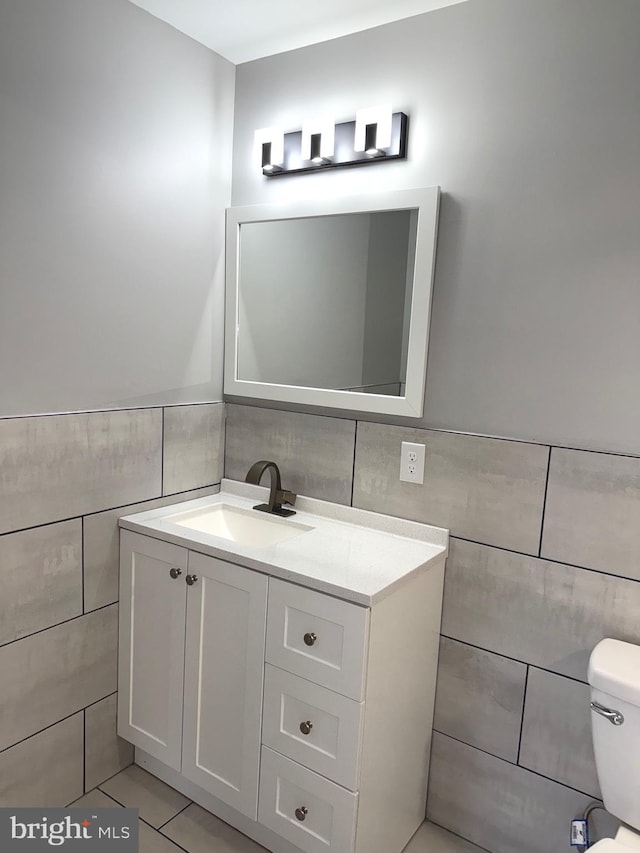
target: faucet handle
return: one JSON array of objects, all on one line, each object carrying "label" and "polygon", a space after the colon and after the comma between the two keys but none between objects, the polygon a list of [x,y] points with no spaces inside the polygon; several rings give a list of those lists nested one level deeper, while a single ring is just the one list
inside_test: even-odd
[{"label": "faucet handle", "polygon": [[277,497],[277,502],[281,504],[288,504],[294,506],[297,496],[296,494],[290,491],[286,490],[280,490]]}]

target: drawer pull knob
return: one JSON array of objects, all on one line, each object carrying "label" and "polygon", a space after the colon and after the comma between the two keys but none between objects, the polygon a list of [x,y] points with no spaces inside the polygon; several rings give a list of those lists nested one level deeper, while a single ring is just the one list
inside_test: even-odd
[{"label": "drawer pull knob", "polygon": [[316,634],[312,632],[304,633],[304,643],[308,646],[312,646],[316,643],[317,638]]},{"label": "drawer pull knob", "polygon": [[194,574],[187,574],[186,578],[185,579],[187,584],[190,586],[194,585],[197,581],[198,580],[198,576]]},{"label": "drawer pull knob", "polygon": [[182,574],[182,570],[178,568],[171,568],[170,571],[170,576],[172,579],[176,579]]},{"label": "drawer pull knob", "polygon": [[299,727],[301,732],[305,735],[309,735],[313,726],[312,721],[302,721]]},{"label": "drawer pull knob", "polygon": [[295,809],[295,814],[296,818],[300,821],[304,821],[308,813],[308,809],[305,805]]}]

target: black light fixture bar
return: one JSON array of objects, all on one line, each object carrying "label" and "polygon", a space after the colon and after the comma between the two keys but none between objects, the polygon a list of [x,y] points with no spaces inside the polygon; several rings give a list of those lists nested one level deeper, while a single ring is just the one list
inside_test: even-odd
[{"label": "black light fixture bar", "polygon": [[302,160],[301,149],[302,131],[297,131],[284,134],[284,162],[278,170],[266,168],[263,155],[263,174],[269,178],[315,171],[326,171],[333,168],[365,165],[384,162],[391,160],[406,159],[407,152],[408,119],[405,113],[400,112],[392,114],[391,145],[387,148],[376,148],[375,141],[377,128],[375,124],[367,125],[365,136],[365,151],[354,151],[355,120],[335,125],[335,151],[331,158],[320,163],[313,160],[315,154],[319,158],[320,135],[312,134],[311,139],[311,159]]}]

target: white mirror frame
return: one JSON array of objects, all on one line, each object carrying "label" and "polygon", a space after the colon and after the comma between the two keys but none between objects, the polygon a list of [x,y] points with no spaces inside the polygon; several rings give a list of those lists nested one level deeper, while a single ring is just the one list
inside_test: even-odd
[{"label": "white mirror frame", "polygon": [[[251,206],[235,207],[227,209],[226,260],[225,358],[224,379],[225,395],[416,418],[423,416],[425,381],[440,188],[433,187],[419,189]],[[405,397],[241,380],[237,377],[239,321],[239,275],[240,229],[243,224],[264,221],[302,218],[376,211],[404,210],[418,210],[417,234],[408,346]]]}]

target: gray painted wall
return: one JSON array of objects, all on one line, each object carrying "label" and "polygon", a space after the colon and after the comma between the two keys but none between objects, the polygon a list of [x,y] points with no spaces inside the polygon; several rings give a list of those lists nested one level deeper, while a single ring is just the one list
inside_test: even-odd
[{"label": "gray painted wall", "polygon": [[[637,392],[640,361],[640,106],[638,97],[640,6],[635,0],[474,0],[334,41],[241,65],[237,70],[232,204],[241,205],[328,194],[437,185],[443,189],[424,419],[418,425],[534,440],[551,444],[634,453],[640,451],[640,396]],[[252,163],[253,130],[274,124],[297,130],[305,117],[330,112],[339,120],[351,119],[358,107],[389,101],[410,115],[409,161],[268,181]]]},{"label": "gray painted wall", "polygon": [[0,0],[0,416],[118,406],[221,399],[224,209],[229,203],[234,66],[125,0]]}]

